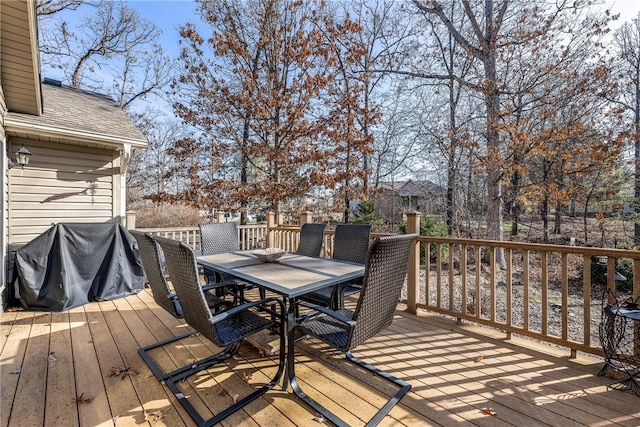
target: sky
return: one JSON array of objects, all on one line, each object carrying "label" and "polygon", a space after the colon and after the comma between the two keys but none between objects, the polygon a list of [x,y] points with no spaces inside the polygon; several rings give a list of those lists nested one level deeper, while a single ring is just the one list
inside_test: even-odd
[{"label": "sky", "polygon": [[[162,39],[164,48],[171,52],[175,48],[177,52],[178,27],[189,21],[189,20],[196,21],[194,13],[195,5],[192,0],[129,0],[127,5],[139,11],[141,15],[153,21],[162,29],[163,33]],[[612,0],[605,1],[603,7],[609,7],[613,14],[620,13],[620,17],[616,25],[620,25],[630,19],[637,16],[640,11],[640,0]]]},{"label": "sky", "polygon": [[[134,8],[144,17],[156,23],[162,32],[161,41],[163,47],[168,54],[175,57],[179,54],[178,41],[179,37],[178,32],[179,27],[190,21],[200,24],[195,14],[195,4],[193,0],[127,0],[128,6]],[[627,21],[637,16],[640,11],[640,0],[604,0],[603,8],[609,7],[613,14],[620,13],[620,19],[612,26],[616,28]],[[60,70],[43,70],[45,77],[51,77],[57,79],[64,79]],[[168,113],[169,108],[161,102],[151,102],[158,108]],[[74,15],[66,15],[65,18],[72,22]]]}]

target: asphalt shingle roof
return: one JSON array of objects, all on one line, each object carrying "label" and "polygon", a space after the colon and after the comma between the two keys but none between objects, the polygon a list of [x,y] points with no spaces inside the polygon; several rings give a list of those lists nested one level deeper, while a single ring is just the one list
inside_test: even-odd
[{"label": "asphalt shingle roof", "polygon": [[8,113],[17,117],[19,116],[21,121],[58,128],[63,128],[94,133],[117,138],[122,138],[146,141],[144,135],[133,124],[125,112],[111,99],[107,96],[67,86],[59,86],[46,83],[42,83],[43,106],[43,114],[39,116],[15,113]]}]

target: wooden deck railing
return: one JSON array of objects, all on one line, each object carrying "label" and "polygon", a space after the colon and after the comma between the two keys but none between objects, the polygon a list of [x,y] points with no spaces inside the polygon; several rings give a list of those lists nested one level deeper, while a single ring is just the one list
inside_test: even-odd
[{"label": "wooden deck railing", "polygon": [[[419,269],[409,270],[409,282],[415,289],[407,289],[407,303],[411,311],[419,308],[497,328],[506,332],[508,338],[515,333],[570,348],[572,358],[579,351],[603,355],[598,338],[598,326],[601,320],[601,309],[606,289],[616,290],[615,273],[616,259],[631,259],[634,267],[633,288],[632,294],[636,299],[640,293],[640,252],[628,250],[476,240],[420,237],[418,245],[423,253],[432,253],[435,258],[427,263],[422,259]],[[592,285],[591,265],[593,256],[606,257],[606,285]],[[504,251],[505,269],[499,268],[495,258],[498,250]]]},{"label": "wooden deck railing", "polygon": [[[602,356],[598,335],[603,297],[605,289],[615,290],[616,260],[627,259],[633,263],[633,298],[640,298],[640,252],[628,250],[464,239],[444,238],[421,236],[412,252],[405,290],[403,296],[409,312],[416,313],[420,308],[458,319],[478,323],[504,331],[508,339],[514,333],[569,348],[573,358],[578,350]],[[241,249],[271,246],[293,251],[297,248],[300,227],[277,225],[271,216],[268,225],[255,225],[239,226]],[[197,227],[170,229],[145,229],[153,233],[184,241],[196,249],[200,249],[200,241]],[[591,265],[593,256],[599,256],[606,264],[606,285],[591,284]],[[326,233],[322,256],[331,256],[333,241],[333,231],[329,229]],[[410,232],[418,229],[419,215],[410,216],[407,228]],[[505,264],[499,267],[496,258],[497,251],[503,251]]]},{"label": "wooden deck railing", "polygon": [[[201,250],[200,235],[198,227],[181,227],[179,228],[151,228],[139,229],[140,231],[149,232],[154,235],[158,235],[176,240],[183,241],[194,249]],[[263,224],[257,224],[255,225],[239,225],[238,229],[240,248],[242,250],[246,250],[266,247],[267,226]]]}]

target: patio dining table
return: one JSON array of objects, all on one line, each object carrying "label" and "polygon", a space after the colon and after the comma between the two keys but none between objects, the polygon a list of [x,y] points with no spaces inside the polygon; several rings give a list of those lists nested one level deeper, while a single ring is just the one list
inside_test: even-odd
[{"label": "patio dining table", "polygon": [[[292,253],[287,253],[275,262],[262,262],[249,251],[231,252],[197,257],[198,264],[224,274],[255,285],[262,289],[271,291],[282,296],[287,309],[287,315],[285,332],[286,336],[279,338],[292,340],[296,319],[295,303],[298,297],[309,292],[317,291],[325,287],[352,281],[364,276],[364,265],[360,264],[326,258],[313,257]],[[291,376],[292,369],[285,369],[283,388],[285,391],[291,381],[296,379]],[[295,361],[295,353],[289,349],[286,359],[287,366],[291,366]]]}]

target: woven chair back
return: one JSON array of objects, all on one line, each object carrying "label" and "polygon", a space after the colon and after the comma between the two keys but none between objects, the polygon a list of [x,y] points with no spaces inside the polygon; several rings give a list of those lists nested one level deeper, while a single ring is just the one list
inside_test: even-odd
[{"label": "woven chair back", "polygon": [[237,224],[234,222],[230,222],[226,223],[215,223],[199,224],[201,242],[202,254],[205,255],[213,255],[221,253],[230,252],[239,250],[239,244]]},{"label": "woven chair back", "polygon": [[325,224],[304,223],[301,228],[299,243],[296,252],[298,254],[316,257],[320,255],[321,250],[324,238],[324,231],[327,225]]},{"label": "woven chair back", "polygon": [[164,254],[171,281],[182,307],[185,321],[204,336],[215,344],[221,346],[217,333],[210,320],[212,316],[199,281],[199,276],[195,256],[192,249],[187,245],[178,241],[154,235],[154,239],[160,246]]},{"label": "woven chair back", "polygon": [[351,349],[371,338],[390,325],[392,321],[406,276],[410,251],[412,245],[418,236],[414,234],[378,237],[372,244],[368,252],[361,293],[357,303],[353,318],[357,322],[351,334],[347,348]]},{"label": "woven chair back", "polygon": [[136,230],[129,230],[138,243],[140,255],[143,266],[152,295],[155,301],[159,306],[175,315],[175,307],[170,298],[171,290],[166,279],[166,277],[162,270],[162,266],[160,249],[151,236],[152,235]]},{"label": "woven chair back", "polygon": [[334,239],[333,258],[336,259],[363,264],[366,262],[372,225],[368,224],[337,224],[335,231]]}]

